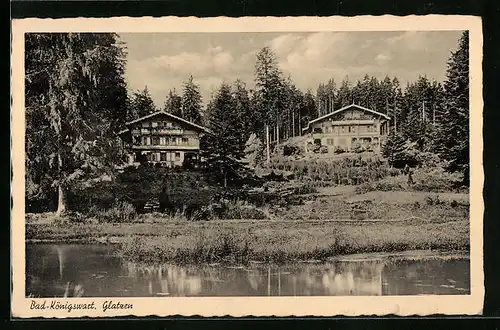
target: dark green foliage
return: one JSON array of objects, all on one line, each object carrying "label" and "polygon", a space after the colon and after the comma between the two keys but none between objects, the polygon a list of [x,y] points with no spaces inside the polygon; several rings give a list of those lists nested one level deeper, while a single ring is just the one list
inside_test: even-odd
[{"label": "dark green foliage", "polygon": [[356,185],[365,182],[376,181],[390,175],[391,170],[387,163],[383,160],[378,158],[366,159],[359,157],[348,157],[332,160],[318,160],[314,161],[308,160],[297,160],[290,157],[273,157],[267,166],[269,170],[292,172],[297,180],[308,180],[326,182],[344,185]]},{"label": "dark green foliage", "polygon": [[407,165],[413,167],[417,165],[417,159],[416,159],[418,151],[417,151],[412,143],[405,139],[402,135],[398,134],[390,134],[386,142],[383,147],[383,154],[388,160],[389,164],[397,168],[403,168]]},{"label": "dark green foliage", "polygon": [[308,90],[304,93],[303,98],[299,112],[299,120],[297,124],[299,125],[298,129],[300,134],[302,134],[302,129],[308,125],[309,121],[315,119],[317,114],[316,107],[316,101],[310,90]]},{"label": "dark green foliage", "polygon": [[164,111],[170,113],[174,115],[182,118],[183,117],[182,112],[182,98],[176,93],[175,88],[174,91],[170,90],[164,105]]},{"label": "dark green foliage", "polygon": [[213,177],[217,179],[226,187],[229,182],[239,177],[242,167],[241,161],[245,155],[245,146],[246,140],[242,131],[245,125],[244,118],[235,113],[235,109],[236,101],[232,94],[230,86],[223,83],[211,103],[212,108],[207,119],[208,127],[212,133],[206,135],[202,142],[201,150],[206,163],[207,170],[211,172]]},{"label": "dark green foliage", "polygon": [[250,136],[254,131],[255,127],[254,126],[257,119],[256,115],[251,106],[250,97],[245,85],[242,81],[236,80],[232,87],[234,104],[233,115],[236,116],[235,122],[237,122],[239,138],[240,141],[247,141],[250,137]]},{"label": "dark green foliage", "polygon": [[128,121],[134,120],[153,113],[157,111],[156,107],[148,89],[146,85],[142,91],[137,91],[132,94],[129,104],[128,117]]},{"label": "dark green foliage", "polygon": [[260,140],[255,133],[252,133],[247,141],[245,145],[245,159],[249,166],[253,168],[263,165],[264,159],[264,146]]},{"label": "dark green foliage", "polygon": [[201,106],[202,102],[201,95],[199,90],[199,86],[195,84],[193,80],[193,76],[190,76],[188,80],[184,84],[183,88],[182,101],[182,118],[197,124],[201,124],[202,119],[201,116]]},{"label": "dark green foliage", "polygon": [[126,120],[126,92],[124,76],[125,52],[116,35],[107,33],[44,33],[40,34],[26,34],[25,54],[26,114],[26,132],[27,206],[41,200],[51,201],[59,194],[58,212],[66,211],[67,198],[66,192],[78,186],[84,187],[93,184],[110,175],[114,164],[118,159],[115,133]]},{"label": "dark green foliage", "polygon": [[452,172],[457,171],[465,173],[464,180],[468,183],[469,159],[469,49],[469,38],[468,33],[466,30],[460,39],[458,50],[453,53],[448,63],[447,76],[444,86],[444,103],[443,101],[444,112],[441,119],[439,136],[438,140],[442,147],[440,151],[440,156],[449,162],[447,169]]}]

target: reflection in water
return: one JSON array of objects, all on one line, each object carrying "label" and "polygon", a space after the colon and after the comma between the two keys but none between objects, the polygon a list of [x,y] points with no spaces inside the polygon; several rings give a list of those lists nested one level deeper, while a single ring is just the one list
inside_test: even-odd
[{"label": "reflection in water", "polygon": [[131,296],[260,296],[391,295],[438,294],[469,294],[469,263],[468,259],[440,259],[406,260],[390,258],[371,258],[360,260],[336,261],[323,264],[315,263],[298,263],[280,266],[267,264],[253,263],[246,267],[234,267],[215,264],[209,265],[144,265],[128,261],[116,255],[112,247],[100,245],[33,245],[27,244],[27,277],[26,294],[39,297],[70,296],[91,296],[98,297]]}]

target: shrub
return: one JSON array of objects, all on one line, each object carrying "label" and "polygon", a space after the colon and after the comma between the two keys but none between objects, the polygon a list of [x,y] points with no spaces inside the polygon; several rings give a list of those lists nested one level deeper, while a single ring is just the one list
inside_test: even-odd
[{"label": "shrub", "polygon": [[418,191],[441,192],[452,191],[460,187],[460,186],[463,181],[463,174],[459,173],[451,173],[447,172],[443,167],[439,167],[429,169],[427,168],[422,168],[415,170],[413,177],[415,183],[411,188]]},{"label": "shrub", "polygon": [[129,222],[135,219],[137,215],[136,211],[133,205],[127,202],[117,202],[111,207],[107,209],[101,209],[97,207],[93,207],[89,210],[88,215],[95,218],[101,222],[109,222],[113,223],[120,222]]},{"label": "shrub", "polygon": [[405,190],[405,176],[396,176],[394,177],[390,177],[374,182],[370,182],[364,183],[359,186],[355,188],[356,193],[361,194],[371,191],[394,191]]},{"label": "shrub", "polygon": [[336,146],[334,150],[334,153],[339,154],[345,153],[345,151],[342,147],[338,146]]},{"label": "shrub", "polygon": [[439,157],[439,156],[433,153],[429,152],[418,152],[415,157],[417,162],[420,166],[425,167],[431,168],[440,166],[442,164],[442,160]]},{"label": "shrub", "polygon": [[409,141],[399,134],[395,135],[391,133],[391,134],[384,145],[382,149],[383,155],[389,160],[389,164],[397,168],[403,168],[407,165],[414,167],[417,163],[416,156],[418,152],[416,148],[416,144]]}]

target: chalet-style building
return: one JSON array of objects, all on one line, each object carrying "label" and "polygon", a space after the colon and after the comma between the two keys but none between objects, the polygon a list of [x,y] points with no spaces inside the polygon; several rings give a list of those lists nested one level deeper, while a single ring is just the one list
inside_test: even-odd
[{"label": "chalet-style building", "polygon": [[308,143],[327,147],[328,153],[342,150],[348,152],[360,150],[379,152],[388,134],[389,123],[390,117],[384,114],[355,104],[352,104],[310,121],[304,129],[304,133],[309,136]]},{"label": "chalet-style building", "polygon": [[126,123],[127,128],[119,132],[119,136],[122,143],[122,153],[125,162],[129,165],[136,165],[142,162],[146,162],[171,167],[192,165],[198,163],[200,147],[200,138],[209,131],[201,126],[171,114],[163,111],[160,111]]}]

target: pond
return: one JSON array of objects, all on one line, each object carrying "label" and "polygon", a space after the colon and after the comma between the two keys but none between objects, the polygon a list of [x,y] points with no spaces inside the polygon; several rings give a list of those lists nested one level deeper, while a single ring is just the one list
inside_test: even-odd
[{"label": "pond", "polygon": [[307,296],[356,295],[360,296],[387,295],[458,294],[470,294],[470,283],[469,260],[467,254],[439,254],[420,251],[414,251],[400,255],[368,254],[335,259],[325,263],[307,262],[279,265],[252,262],[246,266],[233,266],[217,264],[177,265],[168,264],[145,265],[128,261],[116,253],[116,247],[111,245],[55,244],[26,244],[26,295],[34,297],[70,297],[74,296],[97,297],[206,296]]}]

